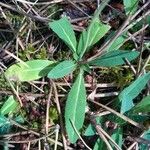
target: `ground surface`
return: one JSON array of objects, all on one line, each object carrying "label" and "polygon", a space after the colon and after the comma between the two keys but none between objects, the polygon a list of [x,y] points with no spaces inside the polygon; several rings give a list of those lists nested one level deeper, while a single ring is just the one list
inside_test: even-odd
[{"label": "ground surface", "polygon": [[[21,0],[9,1],[2,0],[0,4],[0,96],[0,144],[1,148],[13,150],[62,149],[92,149],[97,150],[110,149],[125,149],[132,150],[136,149],[147,150],[150,143],[149,132],[149,110],[150,105],[148,102],[139,107],[145,112],[140,110],[137,114],[129,111],[123,114],[121,112],[121,106],[118,95],[127,87],[131,85],[133,81],[139,81],[137,85],[134,85],[130,93],[125,93],[129,101],[133,97],[132,102],[136,105],[142,101],[145,97],[149,98],[150,88],[149,79],[149,75],[140,81],[137,79],[150,71],[150,16],[150,1],[139,1],[137,8],[129,20],[125,8],[125,4],[120,0],[110,0],[99,16],[102,23],[110,26],[110,31],[85,54],[81,63],[96,55],[110,38],[114,44],[116,42],[115,37],[118,33],[122,36],[123,41],[119,40],[116,47],[120,50],[126,50],[139,52],[139,56],[135,59],[131,61],[125,60],[123,64],[114,67],[92,66],[90,72],[85,72],[84,77],[87,99],[86,113],[83,126],[80,130],[82,136],[72,145],[66,132],[65,121],[65,109],[67,96],[78,74],[78,70],[60,79],[51,79],[44,77],[37,80],[22,82],[17,81],[12,83],[5,77],[4,73],[9,67],[18,62],[25,62],[31,60],[38,59],[56,61],[70,60],[72,57],[72,53],[65,43],[49,28],[48,23],[66,16],[71,23],[78,41],[80,37],[80,33],[88,27],[95,11],[101,3],[97,0],[69,0],[65,1],[61,0],[51,1],[25,1]],[[17,106],[13,102],[14,100],[18,102]],[[22,102],[22,107],[19,106]],[[127,20],[128,22],[124,25]]]}]

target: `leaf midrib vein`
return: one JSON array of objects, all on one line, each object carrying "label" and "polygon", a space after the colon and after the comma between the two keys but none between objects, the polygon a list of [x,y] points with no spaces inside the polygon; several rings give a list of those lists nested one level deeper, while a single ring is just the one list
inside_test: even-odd
[{"label": "leaf midrib vein", "polygon": [[77,65],[75,64],[72,65],[67,67],[66,68],[61,70],[56,73],[60,73],[65,71],[63,70],[68,70],[69,68],[73,68]]},{"label": "leaf midrib vein", "polygon": [[71,48],[72,46],[74,53],[76,51],[76,47],[75,49],[74,45],[70,39],[68,35],[64,29],[59,22],[58,25],[63,31],[69,41],[71,45]]},{"label": "leaf midrib vein", "polygon": [[[81,84],[82,78],[82,74],[80,72],[79,81],[78,85],[79,85],[77,90],[77,94],[75,95],[77,95],[75,100],[76,104],[75,102],[75,108],[74,106],[75,110],[74,108],[75,113],[74,114],[76,115],[74,115],[72,120],[74,124],[75,122],[77,109],[77,103],[80,91]],[[75,133],[75,132],[74,131],[74,133]]]}]

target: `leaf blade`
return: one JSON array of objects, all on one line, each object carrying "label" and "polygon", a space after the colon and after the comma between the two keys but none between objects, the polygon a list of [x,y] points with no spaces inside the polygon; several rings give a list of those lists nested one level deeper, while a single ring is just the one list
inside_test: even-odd
[{"label": "leaf blade", "polygon": [[122,147],[123,141],[123,135],[122,128],[116,128],[118,129],[114,130],[113,134],[111,136],[112,139],[117,143],[120,148]]},{"label": "leaf blade", "polygon": [[70,60],[66,60],[62,62],[57,65],[48,73],[48,77],[54,79],[60,78],[65,76],[66,75],[67,75],[72,72],[73,72],[76,67],[76,63],[75,65],[74,61]]},{"label": "leaf blade", "polygon": [[[127,38],[128,37],[126,33],[124,33],[118,37],[113,43],[108,46],[107,51],[108,52],[116,50],[120,50],[119,49],[125,42]],[[115,33],[114,31],[113,33],[111,33],[108,37],[107,39],[106,37],[106,42],[112,38],[113,38],[113,37]]]},{"label": "leaf blade", "polygon": [[146,144],[143,143],[143,145],[141,141],[141,144],[139,144],[139,148],[140,150],[144,150],[149,149],[149,145],[150,135],[150,129],[146,130],[143,134],[142,138],[148,141],[148,143]]},{"label": "leaf blade", "polygon": [[59,20],[52,22],[49,23],[49,26],[58,36],[60,38],[67,44],[74,54],[75,51],[76,53],[76,48],[77,44],[75,34],[69,21],[66,17],[64,17]]},{"label": "leaf blade", "polygon": [[91,23],[87,30],[86,31],[85,29],[81,35],[79,42],[78,49],[79,50],[77,50],[80,60],[86,51],[86,50],[90,50],[88,49],[95,44],[109,31],[110,27],[109,25],[106,25],[102,23],[99,19],[100,18],[95,18]]},{"label": "leaf blade", "polygon": [[132,112],[135,113],[141,112],[146,113],[150,112],[150,96],[148,96],[144,97],[141,101],[142,102],[139,102],[136,106],[135,104],[135,108],[134,106]]},{"label": "leaf blade", "polygon": [[[87,136],[92,136],[96,134],[96,130],[92,124],[89,124],[86,130],[85,131],[84,135]],[[102,122],[102,117],[96,117],[95,121],[96,119],[96,124],[101,124]]]},{"label": "leaf blade", "polygon": [[125,64],[124,58],[127,58],[128,61],[130,61],[136,58],[139,54],[139,52],[135,51],[130,51],[116,50],[118,51],[113,51],[105,54],[102,56],[101,56],[90,62],[89,63],[89,64],[94,65],[105,67],[113,67],[118,65],[122,65]]},{"label": "leaf blade", "polygon": [[[102,1],[101,3],[94,13],[94,15],[90,24],[87,30],[84,30],[81,35],[80,38],[77,50],[78,56],[79,54],[79,58],[80,60],[86,51],[87,50],[97,42],[108,32],[111,27],[108,25],[103,24],[99,19],[99,15],[100,15],[102,11],[106,6],[109,2],[111,0],[104,0],[106,1]],[[90,37],[95,37],[92,39],[90,39]],[[94,33],[94,36],[91,35]],[[104,31],[102,29],[103,27]],[[97,37],[96,39],[94,38]],[[94,39],[96,40],[93,40]]]},{"label": "leaf blade", "polygon": [[[50,68],[48,66],[49,66],[54,63],[52,62],[54,61],[44,60],[31,60],[26,62],[27,66],[23,65],[25,64],[19,63],[15,64],[11,66],[6,70],[5,74],[8,79],[14,81],[20,81],[24,82],[25,81],[29,81],[36,80],[42,77],[47,75],[48,71]],[[47,67],[48,67],[49,68],[45,68]]]},{"label": "leaf blade", "polygon": [[78,131],[80,130],[83,124],[85,116],[86,97],[86,91],[84,86],[84,82],[83,75],[82,71],[81,71],[78,76],[69,93],[68,96],[65,109],[65,120],[66,128],[68,135],[69,138],[71,143],[75,143],[78,138],[78,137],[71,124],[70,121],[70,119],[75,126]]},{"label": "leaf blade", "polygon": [[124,3],[126,15],[133,14],[136,12],[138,5],[139,0],[123,0],[123,5]]},{"label": "leaf blade", "polygon": [[93,150],[106,150],[106,145],[102,139],[98,138],[94,146]]},{"label": "leaf blade", "polygon": [[123,90],[119,95],[119,99],[121,102],[121,113],[124,113],[128,111],[132,108],[133,108],[134,104],[133,105],[133,100],[137,95],[138,97],[138,95],[145,86],[150,79],[150,72],[149,72],[135,80],[136,81],[132,82],[132,84]]},{"label": "leaf blade", "polygon": [[16,109],[18,105],[18,103],[14,98],[13,96],[10,96],[3,105],[0,110],[0,114],[3,115],[4,115],[15,112]]}]

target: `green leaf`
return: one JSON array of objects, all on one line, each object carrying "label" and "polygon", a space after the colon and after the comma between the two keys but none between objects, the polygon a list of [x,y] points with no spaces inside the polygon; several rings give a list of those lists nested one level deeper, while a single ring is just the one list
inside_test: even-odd
[{"label": "green leaf", "polygon": [[[142,28],[143,24],[144,21],[146,23],[144,24],[149,24],[150,26],[150,15],[149,15],[145,17],[139,21],[139,22],[135,24],[134,21],[132,24],[131,22],[132,29],[131,27],[131,32],[134,33],[138,31]],[[133,25],[133,26],[132,27],[132,25]],[[148,41],[147,40],[147,42],[148,42]]]},{"label": "green leaf", "polygon": [[144,75],[138,78],[133,82],[119,94],[119,99],[121,102],[121,113],[124,113],[128,111],[134,106],[133,101],[133,99],[139,95],[139,94],[144,88],[147,83],[150,79],[150,72],[148,73],[147,73]]},{"label": "green leaf", "polygon": [[114,130],[113,135],[112,133],[111,137],[119,146],[121,149],[123,142],[123,135],[122,128],[116,128],[118,129]]},{"label": "green leaf", "polygon": [[66,17],[61,18],[60,20],[52,22],[49,23],[49,26],[58,36],[60,38],[65,42],[72,51],[73,53],[76,52],[76,48],[77,44],[75,34],[71,25],[69,21]]},{"label": "green leaf", "polygon": [[89,63],[90,65],[94,65],[106,67],[113,67],[119,65],[125,64],[124,58],[127,58],[128,61],[130,61],[136,58],[139,54],[140,53],[136,51],[132,51],[116,50],[118,51],[113,51],[105,54],[102,56],[101,56],[90,62]]},{"label": "green leaf", "polygon": [[[87,136],[92,136],[96,134],[96,131],[93,125],[91,124],[89,124],[89,125],[85,131],[84,135]],[[102,118],[101,117],[97,117],[96,120],[96,124],[100,124],[102,122]]]},{"label": "green leaf", "polygon": [[13,96],[10,96],[7,100],[3,105],[1,109],[0,110],[0,114],[3,115],[9,114],[15,112],[17,107],[18,107],[18,103],[14,98]]},{"label": "green leaf", "polygon": [[[124,35],[120,35],[112,44],[108,46],[107,52],[108,52],[112,51],[117,50],[125,43],[125,41],[127,38],[126,34],[122,34]],[[108,37],[106,40],[106,41],[109,40],[111,39],[109,38],[113,38],[114,33],[113,33],[109,36]]]},{"label": "green leaf", "polygon": [[99,19],[99,15],[100,15],[102,11],[109,2],[111,0],[104,0],[106,1],[102,1],[98,8],[96,10],[93,17],[91,22],[87,30],[84,30],[81,35],[80,38],[78,46],[78,51],[77,51],[79,55],[79,59],[81,59],[84,54],[87,51],[85,50],[89,50],[91,46],[92,46],[96,43],[108,32],[111,27],[108,25],[103,24]]},{"label": "green leaf", "polygon": [[[10,132],[13,128],[13,124],[15,123],[12,123],[16,120],[17,120],[18,117],[16,117],[14,121],[14,119],[12,121],[12,118],[7,118],[4,116],[0,114],[0,134],[3,134],[10,133]],[[18,120],[17,122],[17,123],[21,124],[19,123],[24,123]]]},{"label": "green leaf", "polygon": [[48,73],[48,77],[54,79],[61,78],[69,74],[74,71],[75,67],[76,69],[76,63],[75,65],[74,61],[70,60],[66,60],[62,62],[61,62],[57,65]]},{"label": "green leaf", "polygon": [[0,127],[4,126],[5,125],[10,124],[10,122],[5,116],[1,115],[0,116]]},{"label": "green leaf", "polygon": [[102,140],[98,138],[94,146],[93,150],[108,150],[106,145],[103,140]]},{"label": "green leaf", "polygon": [[85,72],[90,73],[91,73],[91,71],[90,66],[86,63],[87,64],[80,65],[80,68],[84,70]]},{"label": "green leaf", "polygon": [[88,32],[87,35],[89,35],[89,40],[86,41],[90,43],[87,43],[89,47],[94,45],[95,44],[108,32],[111,27],[108,25],[102,23],[102,21],[101,23],[99,19],[95,19],[95,20],[96,21],[92,22],[87,31]]},{"label": "green leaf", "polygon": [[10,133],[8,132],[10,132],[11,126],[12,125],[9,120],[9,118],[8,120],[5,116],[1,115],[0,116],[0,134]]},{"label": "green leaf", "polygon": [[84,121],[85,116],[86,98],[86,92],[84,84],[83,73],[83,71],[81,70],[78,76],[69,93],[68,96],[65,109],[65,118],[66,130],[71,143],[75,143],[78,138],[78,137],[70,121],[70,119],[78,131],[81,129]]},{"label": "green leaf", "polygon": [[4,150],[9,150],[9,145],[6,141],[4,144]]},{"label": "green leaf", "polygon": [[[150,141],[150,129],[146,131],[142,134],[144,134],[142,138],[146,140]],[[149,149],[149,145],[147,144],[146,144],[142,143],[144,144],[139,144],[139,150],[148,150]]]},{"label": "green leaf", "polygon": [[141,114],[133,113],[134,107],[129,111],[124,114],[124,115],[138,123],[141,123],[147,121],[145,120],[149,120],[149,115],[145,114]]},{"label": "green leaf", "polygon": [[143,98],[141,102],[139,102],[135,107],[134,106],[132,111],[133,113],[137,113],[141,112],[146,113],[150,112],[150,96],[147,96]]},{"label": "green leaf", "polygon": [[139,0],[123,0],[124,5],[125,7],[125,11],[127,15],[132,14],[134,14],[136,11],[138,6]]},{"label": "green leaf", "polygon": [[25,119],[20,115],[18,116],[14,119],[15,121],[16,122],[20,124],[23,124],[25,121]]},{"label": "green leaf", "polygon": [[23,63],[18,63],[13,65],[7,69],[5,73],[6,77],[10,80],[17,81],[29,81],[36,80],[42,77],[46,76],[50,69],[50,65],[53,64],[53,61],[45,60],[30,60],[32,61],[28,61],[27,60],[26,65],[22,64]]},{"label": "green leaf", "polygon": [[79,58],[81,59],[85,52],[90,49],[90,47],[97,43],[105,34],[109,31],[110,27],[109,25],[106,25],[101,22],[100,22],[99,18],[95,18],[91,23],[87,30],[87,32],[85,29],[81,35],[79,42],[78,49]]},{"label": "green leaf", "polygon": [[[122,132],[121,128],[119,128],[115,130],[111,137],[121,148],[122,145]],[[97,141],[96,142],[93,150],[107,150],[108,149],[105,143],[102,139],[97,139]],[[115,147],[114,149],[116,149]]]},{"label": "green leaf", "polygon": [[111,0],[103,0],[103,2],[102,0],[100,4],[94,13],[94,15],[93,20],[97,18],[99,18],[99,16],[103,10],[108,4],[110,1]]},{"label": "green leaf", "polygon": [[96,134],[96,130],[95,129],[92,125],[93,124],[89,124],[89,125],[86,130],[84,134],[86,136],[92,136]]}]

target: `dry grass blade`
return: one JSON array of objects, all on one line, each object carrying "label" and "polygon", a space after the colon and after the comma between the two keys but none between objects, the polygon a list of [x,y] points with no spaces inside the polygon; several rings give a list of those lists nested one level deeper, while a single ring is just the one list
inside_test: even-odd
[{"label": "dry grass blade", "polygon": [[[20,107],[22,107],[23,106],[22,100],[21,100],[17,91],[14,87],[11,81],[5,76],[4,71],[3,73],[6,80],[9,84],[10,85],[13,94],[15,95],[20,104]],[[0,67],[1,68],[1,67]],[[2,70],[2,69],[1,70]]]},{"label": "dry grass blade", "polygon": [[[117,143],[100,127],[101,126],[96,124],[96,120],[95,119],[94,120],[92,115],[90,120],[91,120],[91,122],[95,128],[97,132],[102,139],[102,135],[103,135],[103,140],[107,140],[106,138],[108,138],[110,140],[110,142],[112,142],[113,145],[115,146],[116,149],[118,150],[121,150],[121,148],[117,145]],[[107,137],[104,139],[104,137]],[[106,143],[106,141],[104,141]],[[106,145],[109,146],[109,145]],[[109,147],[109,148],[111,148]],[[107,143],[108,144],[108,143]]]},{"label": "dry grass blade", "polygon": [[100,127],[100,126],[99,124],[97,128],[100,130],[101,130],[101,132],[111,141],[109,142],[113,142],[112,143],[116,148],[118,150],[122,150],[112,138]]},{"label": "dry grass blade", "polygon": [[[46,139],[47,138],[53,134],[55,133],[55,131],[45,136],[35,139],[31,140],[17,141],[8,141],[8,143],[35,143],[39,141],[40,140]],[[1,142],[5,142],[3,141],[1,140]]]},{"label": "dry grass blade", "polygon": [[27,4],[34,5],[39,5],[48,4],[59,3],[63,1],[65,0],[53,0],[49,2],[38,2],[38,3],[26,1],[27,0],[16,0],[16,1]]},{"label": "dry grass blade", "polygon": [[59,131],[60,128],[59,125],[56,125],[55,134],[56,132],[55,137],[55,143],[54,150],[57,150],[57,144],[58,146],[57,142],[58,144]]},{"label": "dry grass blade", "polygon": [[21,63],[27,67],[29,67],[26,63],[16,56],[12,53],[8,52],[10,51],[5,50],[6,54],[10,55],[12,57],[17,60],[17,61]]},{"label": "dry grass blade", "polygon": [[[130,146],[129,146],[127,150],[131,150],[136,146],[137,142],[135,142]],[[141,134],[141,136],[139,137],[141,137],[145,134]]]},{"label": "dry grass blade", "polygon": [[105,143],[108,149],[109,150],[113,150],[113,149],[107,139],[101,131],[101,130],[98,129],[98,127],[96,127],[97,132],[99,136]]},{"label": "dry grass blade", "polygon": [[149,55],[142,68],[139,74],[140,77],[144,71],[146,67],[149,63],[150,59],[150,55]]},{"label": "dry grass blade", "polygon": [[65,131],[64,127],[62,114],[60,105],[58,95],[56,84],[52,81],[51,80],[54,90],[55,101],[57,108],[60,118],[60,125],[62,133],[61,132],[63,140],[64,149],[67,150],[67,147],[65,135]]},{"label": "dry grass blade", "polygon": [[52,89],[51,87],[48,97],[47,102],[46,113],[46,117],[45,130],[45,131],[48,136],[49,123],[49,113],[50,103],[52,95]]},{"label": "dry grass blade", "polygon": [[72,126],[78,136],[82,142],[88,150],[92,150],[85,142],[80,135],[77,130],[74,124],[73,123],[71,119],[70,121]]},{"label": "dry grass blade", "polygon": [[118,29],[116,33],[113,38],[112,38],[105,43],[98,51],[94,56],[90,57],[87,61],[88,62],[93,60],[99,56],[104,52],[105,52],[106,49],[120,36],[125,28],[129,23],[131,19],[131,16],[128,16],[128,17],[124,22],[120,28],[121,29]]},{"label": "dry grass blade", "polygon": [[0,6],[6,7],[7,8],[22,15],[23,15],[36,20],[44,23],[48,23],[50,20],[46,18],[37,16],[30,14],[27,13],[19,10],[16,8],[15,8],[12,6],[8,4],[3,4],[5,3],[0,2]]},{"label": "dry grass blade", "polygon": [[133,125],[144,130],[146,128],[144,126],[136,122],[122,114],[121,114],[110,108],[102,104],[95,101],[89,99],[90,102],[94,103],[99,106],[107,110],[116,115],[127,122],[128,122]]}]

